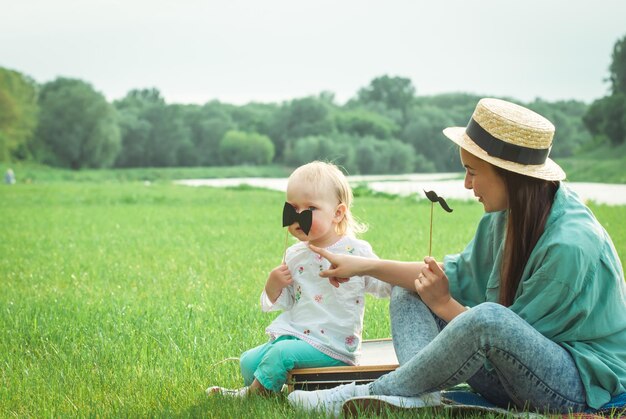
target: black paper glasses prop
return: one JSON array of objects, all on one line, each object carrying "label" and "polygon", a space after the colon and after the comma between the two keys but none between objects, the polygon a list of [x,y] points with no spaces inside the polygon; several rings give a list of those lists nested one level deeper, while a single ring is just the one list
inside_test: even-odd
[{"label": "black paper glasses prop", "polygon": [[453,211],[446,202],[444,198],[440,197],[433,191],[424,191],[425,195],[431,202],[430,228],[429,251],[428,255],[431,256],[432,244],[433,219],[433,212],[434,202],[438,202],[445,211],[449,213]]},{"label": "black paper glasses prop", "polygon": [[[287,202],[285,202],[283,210],[282,221],[282,226],[287,227],[297,222],[304,233],[305,233],[307,236],[311,228],[312,222],[312,210],[309,209],[301,211],[300,213],[296,212],[295,208]],[[283,263],[285,262],[285,258],[287,246],[288,234],[288,229],[286,232],[284,248],[283,255]]]}]

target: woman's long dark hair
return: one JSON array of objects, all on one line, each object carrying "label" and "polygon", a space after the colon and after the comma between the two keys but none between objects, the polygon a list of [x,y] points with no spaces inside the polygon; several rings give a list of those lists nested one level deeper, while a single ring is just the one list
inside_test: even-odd
[{"label": "woman's long dark hair", "polygon": [[499,297],[499,303],[507,307],[512,305],[523,272],[532,251],[544,231],[546,221],[550,212],[555,194],[559,187],[559,181],[548,181],[527,176],[508,171],[494,166],[498,174],[503,177],[508,196],[508,213],[504,251],[502,260]]}]

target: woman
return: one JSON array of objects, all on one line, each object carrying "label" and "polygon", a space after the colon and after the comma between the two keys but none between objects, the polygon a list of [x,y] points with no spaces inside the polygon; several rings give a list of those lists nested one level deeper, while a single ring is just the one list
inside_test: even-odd
[{"label": "woman", "polygon": [[390,307],[393,341],[400,365],[398,369],[366,385],[349,384],[329,390],[290,393],[289,399],[292,405],[338,413],[345,400],[361,396],[414,406],[439,403],[438,391],[465,382],[496,406],[556,412],[576,412],[600,407],[626,389],[626,290],[622,266],[611,239],[586,206],[561,182],[565,177],[563,170],[548,157],[554,132],[554,126],[543,117],[523,107],[498,99],[481,99],[467,127],[446,128],[443,133],[458,145],[465,170],[465,187],[472,190],[486,210],[474,237],[462,253],[446,256],[442,265],[428,257],[422,262],[401,262],[332,255],[323,250],[312,248],[331,262],[331,269],[321,273],[337,286],[353,275],[371,275],[394,285]]}]

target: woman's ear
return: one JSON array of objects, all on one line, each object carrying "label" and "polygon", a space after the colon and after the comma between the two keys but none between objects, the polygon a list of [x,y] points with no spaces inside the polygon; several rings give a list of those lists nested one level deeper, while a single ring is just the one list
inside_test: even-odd
[{"label": "woman's ear", "polygon": [[334,221],[337,223],[341,222],[344,218],[347,210],[347,206],[343,203],[340,203],[337,207],[334,216]]}]

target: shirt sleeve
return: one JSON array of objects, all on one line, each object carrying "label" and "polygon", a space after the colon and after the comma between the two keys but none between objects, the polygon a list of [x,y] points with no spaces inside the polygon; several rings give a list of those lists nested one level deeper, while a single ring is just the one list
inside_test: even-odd
[{"label": "shirt sleeve", "polygon": [[[293,286],[285,287],[274,303],[271,302],[264,289],[263,290],[260,297],[260,304],[263,312],[267,312],[283,310],[283,311],[291,309],[295,302],[295,296]],[[286,249],[285,260],[288,266],[298,246],[297,245],[293,245]]]},{"label": "shirt sleeve", "polygon": [[263,289],[260,298],[260,302],[261,308],[263,312],[268,312],[282,310],[289,310],[293,305],[295,300],[293,294],[292,287],[285,287],[277,299],[273,304]]}]

